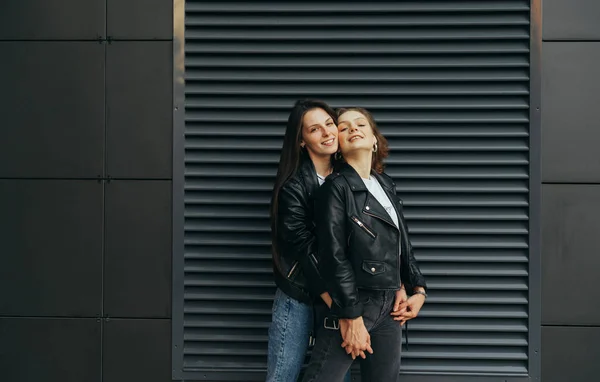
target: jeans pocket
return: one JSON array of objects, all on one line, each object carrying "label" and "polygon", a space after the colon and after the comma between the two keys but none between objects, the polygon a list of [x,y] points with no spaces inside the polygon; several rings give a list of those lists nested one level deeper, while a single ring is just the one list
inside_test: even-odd
[{"label": "jeans pocket", "polygon": [[359,300],[364,307],[372,302],[372,298],[369,294],[363,293],[364,294],[359,294]]}]

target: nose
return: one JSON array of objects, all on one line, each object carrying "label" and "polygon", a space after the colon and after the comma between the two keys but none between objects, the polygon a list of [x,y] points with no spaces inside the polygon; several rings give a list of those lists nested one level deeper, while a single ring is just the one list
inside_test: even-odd
[{"label": "nose", "polygon": [[350,133],[351,133],[357,130],[357,127],[355,125],[351,125],[349,129]]}]

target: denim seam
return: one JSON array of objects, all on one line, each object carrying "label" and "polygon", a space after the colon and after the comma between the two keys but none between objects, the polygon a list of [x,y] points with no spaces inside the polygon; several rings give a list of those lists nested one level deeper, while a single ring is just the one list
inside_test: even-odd
[{"label": "denim seam", "polygon": [[[323,367],[324,362],[326,361],[329,355],[334,338],[332,337],[331,337],[328,342],[327,347],[325,351],[325,356],[321,358],[321,360],[319,364],[318,371],[316,374],[314,374],[308,382],[313,381],[320,376],[324,368]],[[325,330],[329,330],[331,329],[327,329]]]},{"label": "denim seam", "polygon": [[[287,297],[285,301],[285,307],[284,324],[283,329],[281,335],[281,344],[285,344],[285,339],[289,323],[289,313],[291,309],[290,297]],[[280,378],[280,373],[282,372],[282,368],[284,356],[284,347],[286,346],[281,346],[280,349],[275,370],[276,370],[274,378],[277,382]]]}]

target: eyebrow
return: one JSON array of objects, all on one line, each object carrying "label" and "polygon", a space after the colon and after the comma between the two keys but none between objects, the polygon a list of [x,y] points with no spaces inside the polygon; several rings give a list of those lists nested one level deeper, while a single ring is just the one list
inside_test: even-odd
[{"label": "eyebrow", "polygon": [[[315,126],[319,126],[321,124],[317,123],[309,126],[307,127],[310,128],[311,128]],[[330,121],[332,121],[334,120],[330,117],[324,122],[327,123]]]}]

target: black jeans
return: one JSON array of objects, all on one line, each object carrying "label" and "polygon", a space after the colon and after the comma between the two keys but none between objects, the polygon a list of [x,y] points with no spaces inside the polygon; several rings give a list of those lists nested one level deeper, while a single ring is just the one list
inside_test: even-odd
[{"label": "black jeans", "polygon": [[[394,382],[399,380],[401,356],[402,327],[390,314],[393,307],[395,296],[395,291],[382,291],[360,290],[359,297],[364,306],[363,320],[371,338],[372,355],[368,354],[366,360],[360,359],[361,377],[362,382]],[[319,322],[320,328],[308,367],[303,378],[303,382],[335,382],[342,381],[344,376],[352,364],[353,360],[341,346],[342,338],[339,329],[331,329],[332,320],[328,318],[327,323],[328,328],[324,327],[325,315],[321,313]]]}]

